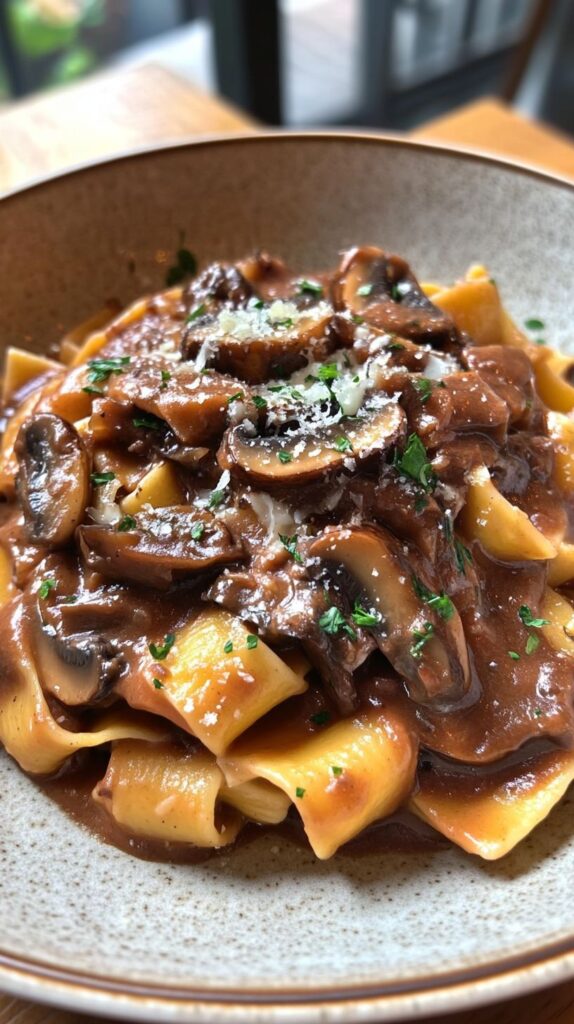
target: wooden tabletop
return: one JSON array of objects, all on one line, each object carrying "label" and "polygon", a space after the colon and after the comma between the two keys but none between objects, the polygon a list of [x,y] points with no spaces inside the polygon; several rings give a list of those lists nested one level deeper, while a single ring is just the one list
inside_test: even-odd
[{"label": "wooden tabletop", "polygon": [[[100,74],[81,84],[16,104],[0,113],[0,191],[19,186],[43,174],[65,168],[87,160],[115,154],[135,146],[175,140],[195,135],[249,130],[256,127],[247,116],[216,99],[204,95],[159,66],[150,65],[139,69]],[[542,125],[525,120],[495,99],[477,101],[416,130],[414,137],[475,148],[532,164],[574,180],[574,144],[562,135]],[[555,988],[490,1007],[429,1020],[420,1024],[508,1024],[574,1024],[574,981]],[[95,1018],[57,1011],[0,996],[0,1024],[93,1024]]]}]

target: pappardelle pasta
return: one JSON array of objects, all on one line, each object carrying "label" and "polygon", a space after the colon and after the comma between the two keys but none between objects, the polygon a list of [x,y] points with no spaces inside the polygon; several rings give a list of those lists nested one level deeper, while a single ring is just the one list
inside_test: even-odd
[{"label": "pappardelle pasta", "polygon": [[452,286],[418,282],[405,260],[369,245],[346,251],[337,269],[302,277],[266,253],[196,271],[191,254],[183,250],[167,290],[127,307],[112,306],[65,337],[51,358],[10,347],[4,369],[0,486],[4,498],[0,540],[0,741],[23,770],[41,782],[58,777],[72,805],[81,777],[90,778],[92,821],[107,822],[142,855],[175,857],[185,849],[226,847],[254,825],[303,830],[317,858],[326,858],[371,826],[396,822],[415,839],[419,827],[489,860],[506,854],[548,814],[574,779],[574,543],[574,361],[550,349],[535,318],[519,330],[502,305],[499,288],[480,265]]}]

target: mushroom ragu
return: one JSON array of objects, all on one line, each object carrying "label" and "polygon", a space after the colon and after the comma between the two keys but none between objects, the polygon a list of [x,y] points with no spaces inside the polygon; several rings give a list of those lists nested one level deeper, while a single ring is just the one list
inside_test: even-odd
[{"label": "mushroom ragu", "polygon": [[574,778],[574,501],[574,393],[570,361],[536,339],[544,325],[533,316],[522,333],[504,309],[496,283],[477,265],[454,285],[420,284],[405,260],[371,245],[349,249],[336,269],[297,275],[277,257],[258,252],[237,263],[213,263],[197,274],[191,253],[180,251],[177,285],[120,311],[115,307],[66,336],[54,359],[9,348],[4,375],[0,484],[4,501],[0,536],[3,644],[0,668],[0,741],[19,765],[107,839],[141,856],[185,859],[269,827],[306,836],[317,856],[326,858],[360,834],[426,847],[440,834],[470,852],[492,859],[509,851],[550,811]]}]

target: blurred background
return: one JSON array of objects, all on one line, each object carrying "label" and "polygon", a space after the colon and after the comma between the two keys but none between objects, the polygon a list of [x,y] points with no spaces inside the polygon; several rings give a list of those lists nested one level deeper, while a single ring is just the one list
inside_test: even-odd
[{"label": "blurred background", "polygon": [[263,123],[296,127],[369,125],[405,130],[482,95],[499,95],[527,114],[538,117],[568,132],[574,132],[574,0],[0,0],[0,107],[17,98],[83,78],[102,68],[157,63],[209,92],[227,97]]}]

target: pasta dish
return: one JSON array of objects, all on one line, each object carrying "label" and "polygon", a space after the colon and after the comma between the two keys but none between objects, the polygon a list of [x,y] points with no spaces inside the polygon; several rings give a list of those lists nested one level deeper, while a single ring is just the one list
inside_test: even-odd
[{"label": "pasta dish", "polygon": [[271,828],[305,835],[317,858],[327,858],[356,837],[375,833],[429,844],[440,838],[489,860],[506,854],[548,814],[574,779],[574,477],[574,359],[555,353],[535,315],[521,329],[505,311],[497,282],[478,264],[453,285],[419,282],[405,260],[370,245],[347,250],[336,269],[301,277],[266,253],[197,270],[192,253],[181,248],[162,292],[122,309],[115,303],[65,336],[51,357],[9,348],[2,387],[0,570],[0,741],[17,764],[78,819],[136,855],[177,859]]}]

